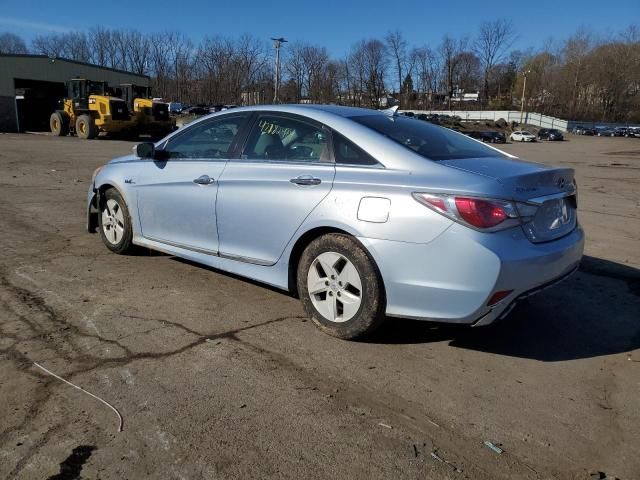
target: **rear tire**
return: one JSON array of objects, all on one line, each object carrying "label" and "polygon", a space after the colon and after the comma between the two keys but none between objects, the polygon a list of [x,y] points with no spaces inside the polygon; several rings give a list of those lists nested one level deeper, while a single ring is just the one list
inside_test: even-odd
[{"label": "rear tire", "polygon": [[92,139],[96,137],[98,132],[93,119],[88,115],[80,115],[76,121],[76,133],[79,138],[84,139]]},{"label": "rear tire", "polygon": [[67,114],[63,112],[57,111],[50,116],[50,129],[52,133],[56,136],[64,136],[68,135],[69,131],[69,118]]},{"label": "rear tire", "polygon": [[300,298],[306,312],[315,324],[325,333],[343,339],[354,339],[370,333],[377,329],[384,321],[383,311],[385,304],[384,289],[380,275],[374,263],[361,245],[352,237],[342,234],[327,234],[316,239],[309,244],[301,256],[297,272],[297,287]]},{"label": "rear tire", "polygon": [[108,188],[101,197],[99,219],[99,230],[102,241],[109,250],[119,254],[126,254],[130,253],[134,250],[134,246],[132,242],[133,232],[132,224],[128,208],[121,194],[115,188]]}]

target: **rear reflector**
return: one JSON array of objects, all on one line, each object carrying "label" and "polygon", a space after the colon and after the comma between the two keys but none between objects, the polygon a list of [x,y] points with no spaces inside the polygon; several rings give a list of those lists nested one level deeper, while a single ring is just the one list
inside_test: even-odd
[{"label": "rear reflector", "polygon": [[512,290],[506,290],[504,291],[499,291],[493,294],[493,295],[489,300],[487,304],[488,306],[492,306],[498,303],[504,299],[508,296],[514,291]]}]

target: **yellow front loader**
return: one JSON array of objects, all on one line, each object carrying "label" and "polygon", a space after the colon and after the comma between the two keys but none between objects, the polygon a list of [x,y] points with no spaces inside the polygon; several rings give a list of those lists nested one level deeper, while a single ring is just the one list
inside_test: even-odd
[{"label": "yellow front loader", "polygon": [[133,115],[136,130],[138,134],[149,134],[155,137],[163,137],[175,129],[175,122],[170,116],[168,103],[152,99],[150,88],[132,84],[121,84],[117,89],[118,95],[125,100]]},{"label": "yellow front loader", "polygon": [[91,139],[96,137],[101,131],[110,134],[120,133],[132,130],[135,125],[125,101],[113,95],[105,82],[97,82],[79,78],[75,78],[67,82],[68,93],[67,97],[61,100],[61,108],[52,113],[50,120],[50,128],[52,133],[57,136],[65,136],[69,134],[74,134],[82,139]]}]

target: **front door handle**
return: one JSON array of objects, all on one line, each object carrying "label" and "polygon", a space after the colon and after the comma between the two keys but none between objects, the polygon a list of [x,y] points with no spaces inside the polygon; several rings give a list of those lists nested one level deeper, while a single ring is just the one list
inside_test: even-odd
[{"label": "front door handle", "polygon": [[211,184],[215,182],[215,179],[210,177],[207,175],[201,175],[201,176],[193,180],[194,183],[201,185],[207,185]]},{"label": "front door handle", "polygon": [[290,182],[297,185],[305,186],[318,185],[322,182],[320,178],[316,178],[309,175],[303,175],[305,176],[300,176],[296,178],[291,179]]}]

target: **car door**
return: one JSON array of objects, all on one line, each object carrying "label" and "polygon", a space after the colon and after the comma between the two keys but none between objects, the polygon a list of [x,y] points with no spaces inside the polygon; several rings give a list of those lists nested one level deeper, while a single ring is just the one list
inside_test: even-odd
[{"label": "car door", "polygon": [[218,253],[218,236],[215,206],[219,179],[233,151],[236,141],[250,114],[230,114],[212,118],[188,127],[181,133],[173,137],[157,152],[157,159],[144,162],[135,181],[138,216],[142,235],[148,239],[180,247],[213,254]]},{"label": "car door", "polygon": [[257,264],[270,265],[275,263],[296,231],[311,212],[331,190],[335,173],[335,167],[329,145],[330,137],[328,130],[321,125],[302,117],[293,115],[262,113],[256,116],[240,157],[229,162],[220,180],[217,207],[220,255],[226,257]]}]

